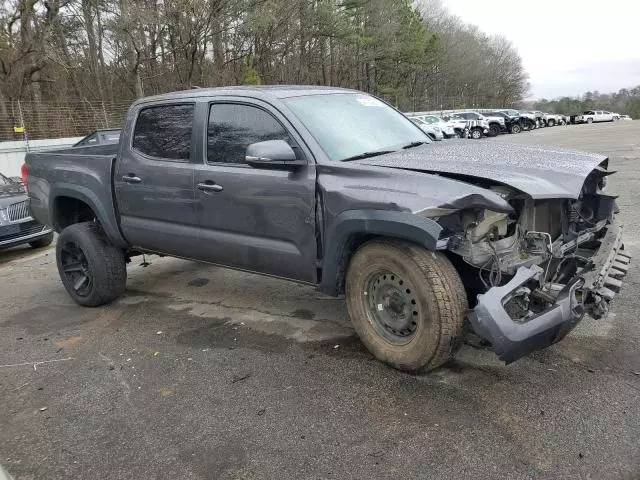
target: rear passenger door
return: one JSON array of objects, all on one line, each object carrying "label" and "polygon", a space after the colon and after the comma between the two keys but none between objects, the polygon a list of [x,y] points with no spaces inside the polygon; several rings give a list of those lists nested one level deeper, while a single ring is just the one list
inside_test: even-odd
[{"label": "rear passenger door", "polygon": [[[211,262],[242,269],[314,283],[316,279],[316,265],[317,251],[315,221],[315,165],[310,152],[286,119],[273,107],[257,100],[239,98],[235,101],[230,98],[201,105],[199,116],[207,119],[203,132],[201,160],[195,171],[196,194],[202,238],[201,258]],[[247,145],[265,140],[286,140],[299,158],[307,160],[307,166],[291,170],[284,170],[250,167],[245,160]],[[213,192],[211,185],[218,185]]]},{"label": "rear passenger door", "polygon": [[114,182],[117,205],[120,214],[121,228],[125,237],[132,245],[145,249],[177,256],[191,257],[191,253],[199,241],[199,229],[193,183],[195,152],[193,139],[195,103],[183,102],[143,106],[137,110],[134,128],[129,130],[122,139],[120,156],[117,160]]}]

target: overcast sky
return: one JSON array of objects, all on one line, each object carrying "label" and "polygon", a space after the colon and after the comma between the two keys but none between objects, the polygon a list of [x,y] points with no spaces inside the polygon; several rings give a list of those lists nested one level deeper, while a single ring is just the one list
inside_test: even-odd
[{"label": "overcast sky", "polygon": [[522,2],[484,2],[477,0],[442,0],[448,9],[468,23],[474,24],[487,33],[504,35],[517,47],[530,78],[531,87],[530,98],[554,98],[560,96],[577,96],[589,90],[596,90],[606,93],[640,85],[640,0],[533,0]]}]

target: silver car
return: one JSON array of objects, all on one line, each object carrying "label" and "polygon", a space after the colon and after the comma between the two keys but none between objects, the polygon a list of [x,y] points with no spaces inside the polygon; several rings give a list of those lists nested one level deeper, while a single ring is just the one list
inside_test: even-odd
[{"label": "silver car", "polygon": [[425,116],[418,117],[425,122],[425,123],[439,127],[443,134],[444,138],[451,138],[456,135],[454,125],[437,116],[433,115],[423,115]]},{"label": "silver car", "polygon": [[28,198],[23,185],[5,176],[0,173],[0,249],[7,248],[27,243],[34,248],[48,246],[53,240],[53,233],[52,229],[35,221],[31,216],[28,209]]},{"label": "silver car", "polygon": [[443,140],[444,136],[442,130],[439,126],[434,124],[430,124],[418,117],[410,117],[410,120],[421,128],[431,139],[435,141],[439,141]]}]

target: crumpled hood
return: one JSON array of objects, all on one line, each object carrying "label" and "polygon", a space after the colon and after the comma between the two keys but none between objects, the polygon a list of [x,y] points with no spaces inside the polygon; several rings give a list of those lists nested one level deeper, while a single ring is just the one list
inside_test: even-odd
[{"label": "crumpled hood", "polygon": [[534,199],[555,198],[578,198],[584,182],[589,173],[608,158],[601,155],[569,150],[487,141],[452,140],[445,142],[428,145],[358,161],[363,164],[402,169],[487,179],[513,187],[529,195]]}]

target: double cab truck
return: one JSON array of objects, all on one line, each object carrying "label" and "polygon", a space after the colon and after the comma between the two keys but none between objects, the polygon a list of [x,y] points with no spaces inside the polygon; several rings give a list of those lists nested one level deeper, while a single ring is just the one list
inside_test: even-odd
[{"label": "double cab truck", "polygon": [[345,297],[351,322],[364,344],[377,358],[400,370],[415,371],[434,369],[453,357],[469,327],[507,363],[561,340],[586,315],[603,317],[630,264],[622,244],[622,227],[616,223],[616,197],[605,190],[609,161],[602,155],[489,142],[432,142],[418,126],[386,103],[358,91],[321,87],[272,86],[199,89],[140,99],[130,107],[118,143],[27,154],[23,172],[33,218],[57,230],[56,256],[61,282],[76,303],[92,308],[115,300],[126,291],[127,262],[133,255],[149,252],[195,260],[314,285],[324,294]]}]

